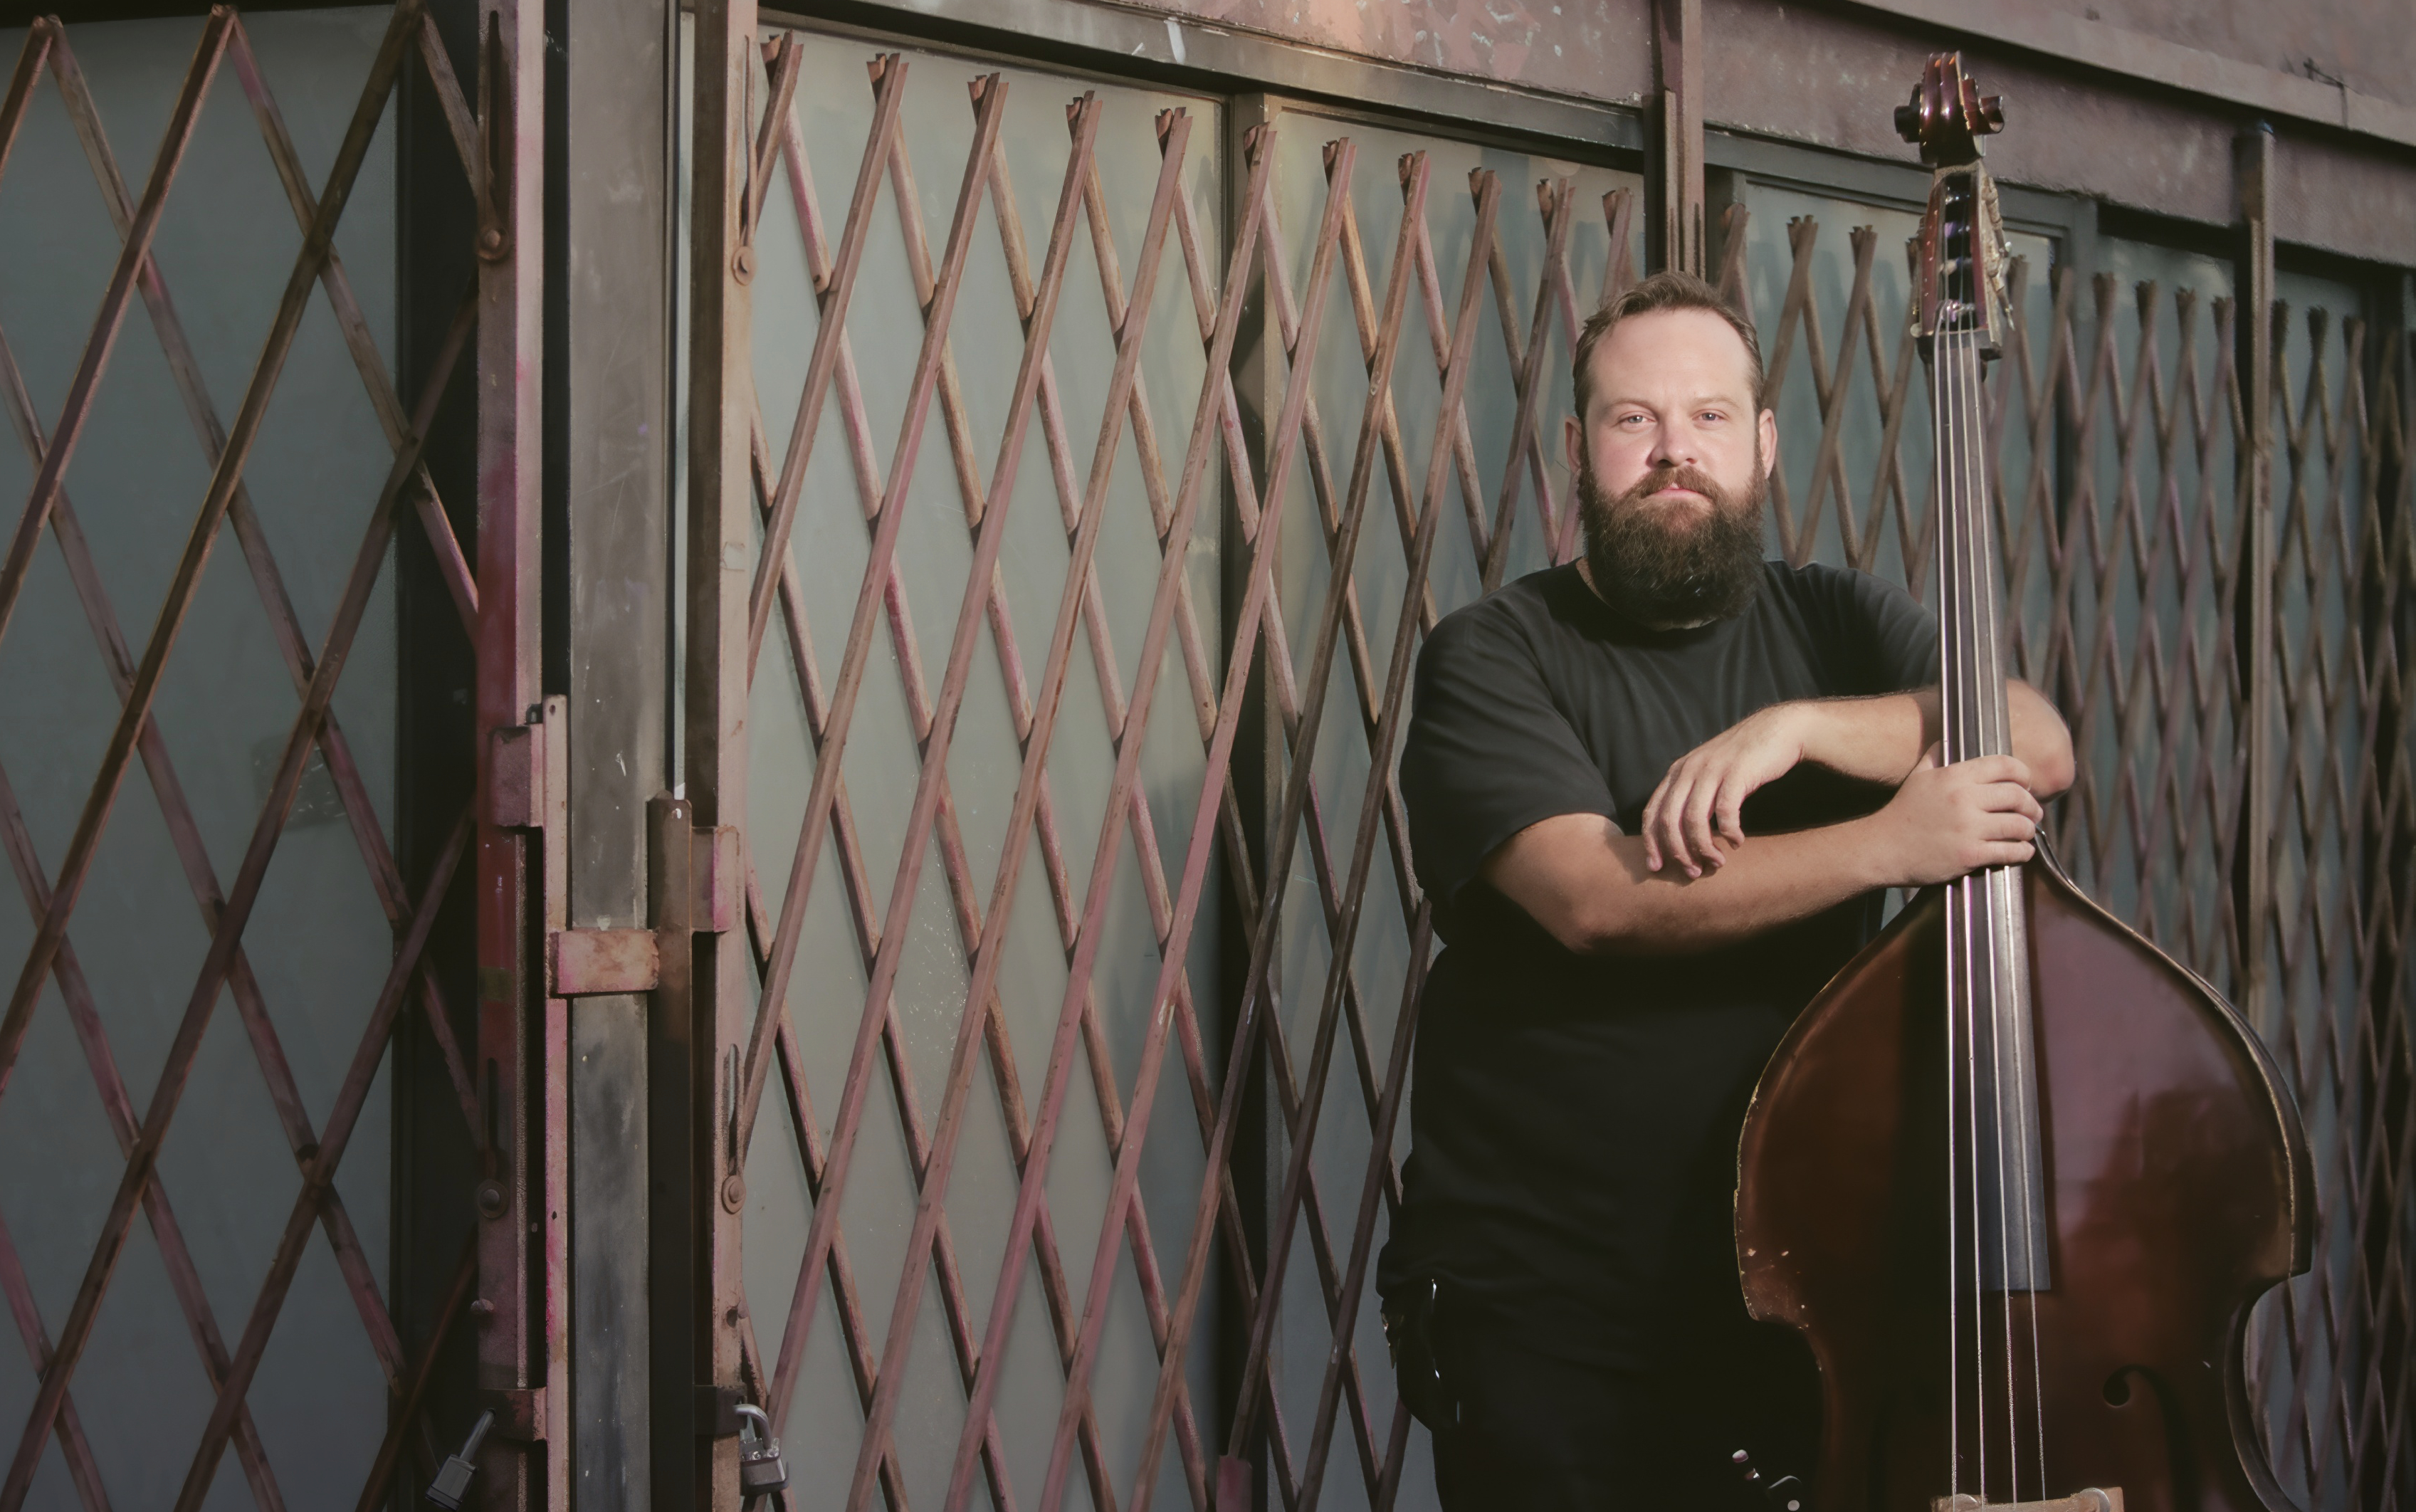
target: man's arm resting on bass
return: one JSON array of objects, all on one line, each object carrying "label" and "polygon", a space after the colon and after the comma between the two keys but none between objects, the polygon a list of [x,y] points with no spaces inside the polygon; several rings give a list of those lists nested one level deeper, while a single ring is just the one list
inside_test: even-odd
[{"label": "man's arm resting on bass", "polygon": [[[1638,832],[1649,870],[1673,866],[1692,875],[1725,864],[1728,852],[1743,839],[1739,810],[1747,794],[1804,761],[1865,780],[1899,783],[1940,737],[1940,699],[1934,688],[1879,697],[1789,702],[1763,709],[1676,761],[1647,804]],[[2071,786],[2074,763],[2069,733],[2053,705],[2019,680],[2008,680],[2008,700],[2012,752],[2028,765],[2026,784],[2038,797],[2052,797]]]},{"label": "man's arm resting on bass", "polygon": [[2026,863],[2042,810],[2028,785],[2030,771],[2017,758],[1996,756],[1940,768],[1925,761],[1883,809],[1862,818],[1805,831],[1757,836],[1728,845],[1726,863],[1692,879],[1675,869],[1655,872],[1647,866],[1644,839],[1621,834],[1609,819],[1589,813],[1554,816],[1521,830],[1488,855],[1477,875],[1520,906],[1564,946],[1580,954],[1685,954],[1736,943],[1881,885],[1920,885],[1961,876],[1981,867]]}]

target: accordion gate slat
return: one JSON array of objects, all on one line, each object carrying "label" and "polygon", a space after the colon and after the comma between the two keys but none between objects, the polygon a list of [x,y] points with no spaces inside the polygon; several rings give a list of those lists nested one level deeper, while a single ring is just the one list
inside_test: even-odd
[{"label": "accordion gate slat", "polygon": [[[47,19],[31,24],[0,113],[0,172],[46,71],[88,159],[122,248],[76,378],[47,429],[0,333],[0,400],[37,475],[0,575],[0,602],[12,612],[45,527],[54,537],[122,709],[77,827],[55,873],[44,872],[14,790],[0,773],[0,829],[36,931],[0,1034],[0,1089],[15,1063],[44,986],[56,985],[126,1167],[86,1276],[54,1339],[48,1336],[14,1244],[0,1232],[0,1280],[40,1383],[0,1489],[0,1506],[23,1505],[47,1439],[56,1436],[83,1506],[112,1504],[71,1396],[70,1383],[138,1209],[149,1227],[214,1399],[177,1504],[198,1505],[231,1444],[254,1503],[265,1510],[287,1504],[246,1399],[311,1231],[322,1231],[396,1407],[358,1497],[364,1508],[382,1503],[407,1445],[433,1446],[420,1415],[437,1353],[465,1315],[480,1256],[463,1251],[426,1337],[406,1348],[332,1179],[400,1014],[416,1005],[474,1143],[486,1127],[447,995],[422,956],[440,905],[470,852],[473,824],[465,811],[423,879],[405,880],[330,701],[404,507],[414,515],[467,638],[518,648],[534,624],[480,619],[480,588],[421,457],[436,407],[470,366],[481,299],[474,280],[406,411],[332,242],[356,169],[403,70],[416,59],[445,118],[473,193],[487,195],[491,166],[512,161],[491,109],[512,82],[494,78],[474,112],[418,3],[396,6],[333,169],[314,192],[240,19],[225,8],[208,17],[140,202],[130,196],[66,29]],[[354,1006],[360,1037],[349,1075],[315,1130],[241,941],[310,756],[323,762],[374,897],[396,932],[396,959],[376,1003]],[[152,245],[180,162],[222,66],[231,67],[304,241],[231,429],[216,414]],[[269,798],[231,886],[219,881],[152,706],[222,522],[227,523],[300,705]],[[254,442],[313,289],[320,291],[394,458],[382,492],[361,508],[366,536],[322,643],[311,645],[244,482]],[[62,480],[137,294],[212,478],[176,574],[137,659]],[[232,1350],[214,1314],[156,1163],[219,991],[227,991],[303,1183],[249,1316]],[[138,1111],[68,930],[85,877],[127,773],[138,756],[212,944],[147,1107]],[[489,1280],[495,1295],[523,1291],[525,1271]],[[507,535],[512,500],[499,498],[488,517]],[[507,415],[492,425],[499,446],[518,445]],[[495,207],[488,224],[509,226],[509,204]]]}]

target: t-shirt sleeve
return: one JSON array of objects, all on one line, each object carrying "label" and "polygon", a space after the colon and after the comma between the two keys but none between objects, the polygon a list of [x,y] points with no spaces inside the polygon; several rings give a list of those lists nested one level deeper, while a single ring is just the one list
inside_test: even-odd
[{"label": "t-shirt sleeve", "polygon": [[1568,813],[1616,814],[1606,779],[1551,695],[1534,652],[1515,633],[1474,614],[1446,618],[1421,651],[1400,774],[1417,879],[1440,910],[1445,911],[1493,849],[1540,820]]},{"label": "t-shirt sleeve", "polygon": [[1845,663],[1860,685],[1850,691],[1868,696],[1934,686],[1940,680],[1940,643],[1935,613],[1917,603],[1904,588],[1867,572],[1839,572],[1847,612],[1841,627],[1849,648]]}]

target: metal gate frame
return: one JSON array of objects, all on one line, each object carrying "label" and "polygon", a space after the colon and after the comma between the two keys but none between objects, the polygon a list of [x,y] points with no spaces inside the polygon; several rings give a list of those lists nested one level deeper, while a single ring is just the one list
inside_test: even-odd
[{"label": "metal gate frame", "polygon": [[[8,852],[38,928],[0,1028],[1,1089],[46,986],[57,985],[125,1156],[125,1172],[81,1290],[55,1339],[48,1337],[13,1249],[0,1233],[0,1278],[40,1383],[0,1488],[0,1507],[20,1507],[53,1436],[86,1509],[111,1504],[69,1390],[137,1211],[149,1221],[216,1399],[176,1505],[198,1507],[230,1446],[263,1512],[285,1504],[244,1399],[313,1228],[325,1230],[390,1386],[388,1428],[358,1498],[366,1512],[444,1451],[424,1412],[462,1327],[474,1328],[477,1399],[498,1421],[478,1463],[484,1506],[559,1505],[567,1489],[563,1336],[562,1003],[536,998],[530,890],[560,850],[560,783],[546,784],[537,673],[538,410],[542,381],[543,9],[518,0],[478,0],[473,94],[465,95],[427,0],[399,0],[326,182],[311,188],[234,8],[210,10],[149,177],[136,199],[120,174],[62,23],[35,20],[0,109],[0,172],[43,75],[53,79],[95,170],[122,244],[81,363],[49,434],[3,346],[6,407],[38,473],[0,568],[1,633],[46,531],[57,538],[123,708],[65,858],[47,877],[4,783]],[[475,792],[414,893],[407,891],[329,702],[387,551],[405,516],[413,516],[475,658]],[[325,1125],[311,1128],[241,945],[264,875],[312,756],[324,761],[396,936],[396,956]],[[216,417],[151,248],[177,170],[221,66],[232,66],[305,238],[232,426]],[[150,710],[222,525],[230,523],[302,701],[240,871],[221,892]],[[244,472],[304,311],[323,288],[394,455],[325,643],[309,645],[247,497]],[[408,1354],[332,1183],[347,1140],[399,1025],[416,1005],[484,1169],[474,1192],[478,1226],[425,1334]],[[62,480],[138,292],[213,473],[157,624],[136,659],[102,589]],[[256,1304],[233,1349],[219,1333],[163,1191],[156,1162],[220,994],[232,994],[303,1181]],[[476,204],[474,273],[405,409],[332,246],[357,169],[405,71],[419,69]],[[67,932],[124,779],[139,755],[213,938],[150,1105],[137,1114]],[[476,413],[475,570],[430,475],[428,451],[441,403],[466,386]],[[476,896],[476,1033],[466,1057],[430,944],[447,899]]]},{"label": "metal gate frame", "polygon": [[[2222,778],[2228,806],[2210,838],[2225,856],[2239,958],[2213,966],[2232,973],[2232,988],[2252,1019],[2271,1035],[2290,1021],[2273,974],[2310,950],[2357,952],[2362,1007],[2347,1042],[2318,1036],[2291,1064],[2305,1087],[2368,1077],[2378,1099],[2372,1129],[2342,1137],[2354,1202],[2384,1217],[2371,1229],[2358,1225],[2364,1249],[2357,1283],[2366,1290],[2359,1297],[2318,1289],[2315,1312],[2274,1314],[2265,1341],[2269,1374],[2288,1356],[2294,1390],[2311,1389],[2298,1364],[2340,1347],[2346,1339],[2405,1338],[2409,1327],[2405,1238],[2390,1226],[2409,1180],[2405,974],[2416,894],[2405,880],[2416,800],[2410,793],[2407,727],[2416,567],[2411,567],[2409,444],[2416,439],[2416,360],[2399,344],[2378,351],[2349,349],[2338,372],[2351,413],[2334,416],[2320,373],[2307,391],[2304,414],[2287,413],[2294,397],[2281,369],[2271,133],[2247,132],[2242,139],[2236,311],[2216,316],[2237,349],[2225,353],[2212,404],[2229,404],[2242,443],[2238,537],[2217,552],[2235,642],[2220,656],[2245,738],[2235,770]],[[778,570],[757,566],[753,537],[759,508],[776,517],[766,524],[777,549],[791,502],[772,486],[754,428],[749,284],[752,225],[781,149],[769,126],[758,130],[751,91],[764,36],[753,0],[702,0],[696,8],[689,332],[687,701],[681,736],[687,752],[685,797],[657,807],[657,921],[661,969],[657,996],[653,1117],[657,1193],[685,1194],[684,1217],[659,1215],[656,1248],[656,1455],[657,1504],[735,1508],[735,1426],[729,1412],[738,1400],[769,1400],[785,1377],[753,1355],[740,1272],[741,1170],[759,1099],[775,1068],[777,1009],[758,1017],[753,972],[762,963],[747,947],[747,914],[754,901],[739,879],[747,864],[734,833],[744,809],[746,689],[780,587]],[[2371,580],[2355,667],[2334,673],[2317,664],[2318,648],[2285,645],[2273,605],[2278,558],[2294,551],[2298,570],[2318,570],[2308,510],[2274,500],[2275,489],[2295,487],[2303,459],[2337,445],[2337,425],[2360,426],[2375,472],[2367,479],[2377,516],[2374,540],[2339,547]],[[2355,905],[2354,942],[2331,943],[2337,930],[2308,898],[2283,899],[2273,873],[2285,811],[2293,803],[2320,809],[2331,800],[2323,777],[2298,771],[2278,746],[2296,731],[2322,730],[2332,700],[2362,699],[2377,728],[2370,761],[2356,779],[2361,830],[2378,847]],[[1655,7],[1658,78],[1645,220],[1658,259],[1702,267],[1710,259],[1727,281],[1742,277],[1742,205],[1706,224],[1699,59],[1700,11],[1688,0]],[[2368,1356],[2359,1378],[2324,1384],[2321,1403],[2292,1401],[2276,1429],[2295,1438],[2313,1475],[2346,1460],[2351,1467],[2352,1495],[2367,1506],[2405,1505],[2405,1434],[2410,1419],[2408,1359]],[[850,1505],[894,1491],[886,1427],[895,1403],[899,1320],[912,1319],[939,1236],[938,1187],[925,1187],[918,1208],[904,1290],[883,1352],[865,1334],[860,1317],[848,1327],[850,1348],[869,1416]],[[1232,1149],[1233,1099],[1245,1095],[1267,931],[1262,929],[1239,996],[1231,1061],[1215,1118],[1202,1117],[1211,1141],[1212,1175],[1171,1318],[1162,1321],[1181,1334],[1196,1298],[1204,1247],[1214,1243],[1221,1163]],[[1222,1509],[1250,1505],[1253,1416],[1271,1417],[1259,1389],[1276,1288],[1259,1290],[1242,1353],[1236,1436],[1223,1462],[1188,1465],[1194,1493]],[[960,1505],[977,1474],[996,1474],[984,1429],[989,1384],[974,1363],[999,1343],[1000,1313],[978,1346],[957,1320],[962,1298],[951,1298],[950,1330],[972,1401],[947,1501]],[[2061,402],[2058,383],[2122,384],[2111,336],[2086,352],[2065,339],[2075,310],[2082,308],[2077,280],[2060,286],[2059,331],[2036,339],[2050,363],[2076,363],[2072,372],[2025,377],[2038,391],[2024,401],[2043,416]],[[1396,817],[1382,799],[1364,817],[1346,879],[1319,856],[1320,889],[1342,950],[1368,880],[1372,845],[1395,837]],[[1312,740],[1333,644],[1321,643],[1315,685],[1293,689],[1250,687],[1249,708],[1225,711],[1226,718],[1261,721],[1278,763],[1303,700]],[[1074,1375],[1049,1467],[1053,1489],[1074,1473],[1073,1456],[1095,1476],[1080,1396],[1086,1342],[1068,1360]],[[1389,749],[1400,667],[1379,680],[1356,634],[1349,638],[1360,686],[1379,700],[1361,712],[1379,750]],[[1835,355],[1836,377],[1826,376],[1817,314],[1804,308],[1801,320],[1824,416],[1831,416],[1831,386],[1842,394],[1863,337],[1850,328]],[[1317,1223],[1300,1204],[1306,1168],[1296,1157],[1271,1214],[1270,1250],[1262,1257],[1277,1268],[1295,1222]],[[1274,1478],[1289,1504],[1314,1500],[1334,1421],[1336,1375],[1319,1407],[1319,1439],[1301,1479],[1280,1468]],[[1354,1422],[1375,1489],[1389,1493],[1407,1422],[1397,1416],[1387,1453],[1381,1424]],[[1367,1217],[1390,1184],[1389,1162],[1371,1161],[1348,1278],[1338,1299],[1345,1312],[1359,1301]],[[1334,1045],[1336,1003],[1322,1012],[1310,1090],[1296,1101],[1287,1084],[1282,1118],[1313,1115]],[[1282,822],[1270,824],[1267,854],[1247,856],[1270,879],[1279,877],[1305,791],[1284,793]],[[821,1190],[800,1296],[810,1301],[820,1264],[837,1266],[833,1223],[821,1214],[836,1194]],[[1017,1135],[1019,1166],[1029,1158],[1045,1165],[1057,1064],[1073,1051],[1069,1041],[1053,1056],[1040,1127]],[[834,1149],[806,1151],[810,1181],[826,1159],[841,1180],[854,1111],[842,1105]],[[936,1147],[911,1132],[916,1164],[944,1186],[949,1114],[944,1112]],[[1387,1132],[1397,1111],[1405,1032],[1392,1048],[1394,1065],[1371,1115]],[[1152,1423],[1183,1417],[1182,1383],[1170,1353]],[[845,256],[813,270],[826,306],[845,303]],[[1253,250],[1256,190],[1244,190],[1236,277]],[[1034,1244],[1028,1211],[1034,1167],[1009,1243],[1010,1266]],[[879,75],[869,111],[875,141],[884,141],[895,106]],[[2118,444],[2127,461],[2135,449],[2171,443],[2123,418]],[[944,325],[954,265],[944,263],[926,320]],[[1293,413],[1268,431],[1272,468],[1288,462]],[[961,689],[962,668],[952,655],[948,683],[939,690],[941,721]],[[1042,322],[1054,285],[1044,272],[1037,308],[1019,290],[1027,322]],[[1102,1236],[1096,1277],[1113,1264],[1121,1239],[1112,1219]],[[2065,528],[2049,520],[2050,542],[2033,550],[2065,556],[2085,545],[2052,537]],[[973,1073],[961,1033],[949,1096]],[[1130,1152],[1120,1159],[1113,1203],[1129,1198]],[[2347,692],[2323,692],[2329,677],[2355,672],[2358,686]],[[1247,913],[1271,905],[1251,894],[1246,867],[1238,882]],[[1816,471],[1836,465],[1834,417]],[[1437,364],[1447,376],[1460,371],[1462,361],[1440,347]],[[776,111],[785,102],[777,58],[769,74]],[[1270,335],[1267,350],[1289,348],[1292,328]],[[1872,249],[1856,241],[1857,265],[1867,275]],[[1079,213],[1071,200],[1062,208],[1060,236]],[[2098,290],[2098,310],[2112,309],[2110,281]],[[1165,1441],[1158,1431],[1142,1453],[1149,1463]],[[980,174],[969,172],[965,200],[974,198]],[[1255,622],[1254,599],[1238,615],[1241,626]],[[1796,253],[1800,284],[1810,232]],[[1884,367],[1878,334],[1871,336],[1875,363]],[[817,710],[818,741],[832,733]],[[1843,474],[1837,474],[1840,510],[1847,507]],[[2071,570],[2068,559],[2034,570]],[[1854,309],[1867,319],[1858,280]],[[1091,1339],[1089,1308],[1083,1309],[1083,1339]],[[1186,1460],[1206,1446],[1186,1443]],[[881,1030],[868,1011],[865,1034]],[[1158,1004],[1166,1004],[1169,983],[1161,981]]]}]

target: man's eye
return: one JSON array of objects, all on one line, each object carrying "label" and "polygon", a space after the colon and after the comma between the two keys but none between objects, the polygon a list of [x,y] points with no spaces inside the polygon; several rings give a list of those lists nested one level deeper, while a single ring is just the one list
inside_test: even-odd
[{"label": "man's eye", "polygon": [[1632,426],[1647,422],[1650,417],[1640,413],[1631,413],[1619,416],[1616,423],[1626,426]]},{"label": "man's eye", "polygon": [[1728,417],[1725,412],[1714,410],[1707,410],[1699,414],[1698,420],[1715,423],[1725,421]]}]

